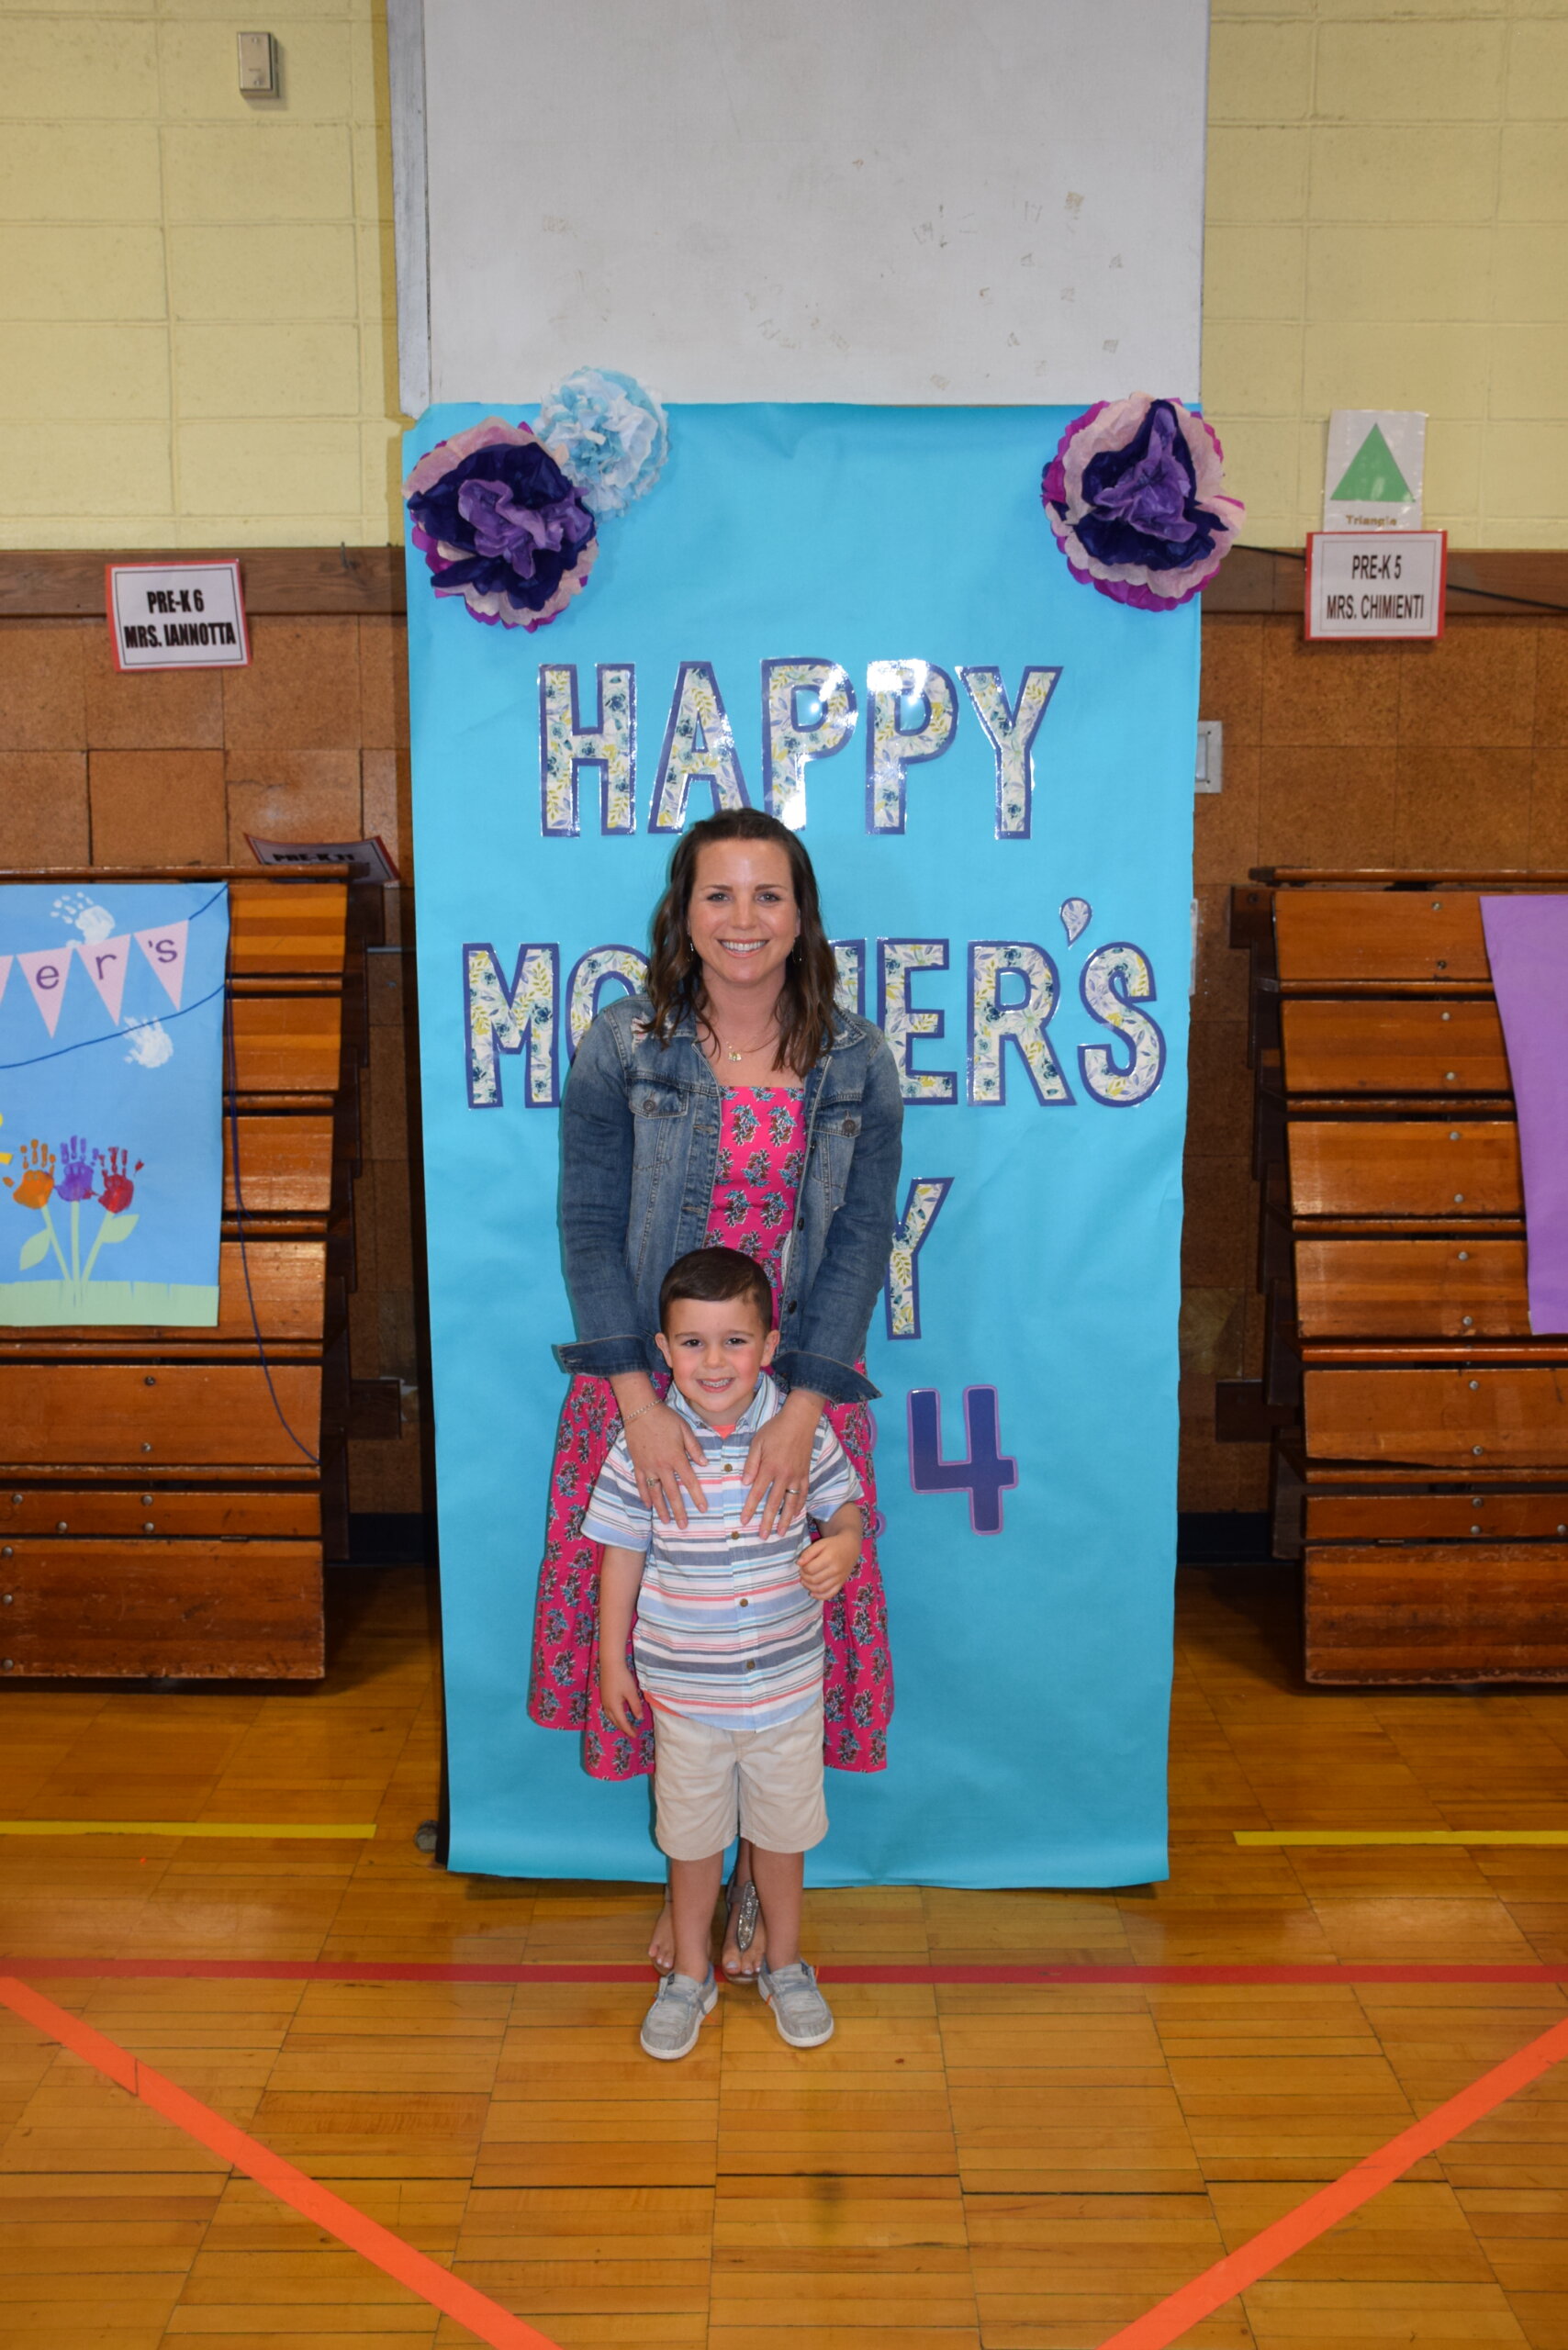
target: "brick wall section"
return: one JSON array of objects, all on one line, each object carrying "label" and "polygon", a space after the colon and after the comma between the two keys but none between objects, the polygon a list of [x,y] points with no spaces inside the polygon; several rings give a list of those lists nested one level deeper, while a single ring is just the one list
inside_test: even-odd
[{"label": "brick wall section", "polygon": [[1568,867],[1568,621],[1462,621],[1438,643],[1397,647],[1305,645],[1294,618],[1228,616],[1204,619],[1202,714],[1225,723],[1224,793],[1196,799],[1195,878],[1201,923],[1193,1029],[1183,1266],[1183,1358],[1181,1505],[1185,1510],[1261,1509],[1267,1505],[1267,1448],[1213,1442],[1215,1380],[1260,1373],[1263,1304],[1255,1284],[1258,1201],[1250,1173],[1251,1076],[1246,1066],[1247,957],[1226,946],[1228,890],[1258,864],[1385,867],[1450,861],[1462,867]]},{"label": "brick wall section", "polygon": [[[1213,1383],[1260,1370],[1261,1304],[1253,1281],[1258,1206],[1250,1172],[1251,1078],[1246,1065],[1246,959],[1226,945],[1228,890],[1260,863],[1398,864],[1446,857],[1463,864],[1568,867],[1568,621],[1462,621],[1433,647],[1305,647],[1294,618],[1231,616],[1205,620],[1202,710],[1225,724],[1225,791],[1196,800],[1195,881],[1201,918],[1192,1051],[1193,1110],[1184,1249],[1182,1505],[1189,1510],[1261,1509],[1268,1469],[1264,1449],[1214,1444]],[[228,677],[116,676],[101,622],[0,623],[0,865],[242,860],[245,831],[304,839],[380,832],[410,878],[404,628],[396,620],[315,619],[253,622],[254,666]],[[363,1512],[420,1507],[404,1058],[404,960],[372,957],[371,1064],[365,1078],[364,1165],[357,1193],[360,1278],[350,1321],[353,1376],[409,1382],[403,1439],[352,1446],[352,1501]],[[388,941],[400,942],[406,896],[390,892]]]},{"label": "brick wall section", "polygon": [[[252,621],[252,666],[227,674],[116,674],[104,623],[51,621],[0,622],[0,867],[181,862],[198,867],[248,859],[244,834],[307,840],[382,835],[403,873],[405,888],[387,890],[386,940],[403,943],[410,870],[404,631],[400,621],[351,618]],[[404,1429],[399,1440],[351,1440],[351,1503],[357,1512],[413,1512],[422,1507],[404,1069],[407,962],[399,952],[369,956],[370,1065],[362,1074],[363,1166],[356,1186],[357,1289],[351,1300],[351,1359],[355,1380],[396,1378],[404,1382]]]}]

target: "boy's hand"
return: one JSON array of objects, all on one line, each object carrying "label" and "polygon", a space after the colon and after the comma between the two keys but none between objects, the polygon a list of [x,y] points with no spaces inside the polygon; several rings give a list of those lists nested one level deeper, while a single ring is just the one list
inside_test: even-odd
[{"label": "boy's hand", "polygon": [[801,1582],[813,1597],[825,1602],[835,1596],[845,1586],[854,1571],[861,1546],[860,1535],[848,1532],[823,1538],[807,1546],[800,1555],[799,1570]]},{"label": "boy's hand", "polygon": [[617,1728],[634,1733],[642,1721],[642,1704],[634,1676],[624,1662],[600,1655],[599,1679],[600,1701],[604,1712]]}]

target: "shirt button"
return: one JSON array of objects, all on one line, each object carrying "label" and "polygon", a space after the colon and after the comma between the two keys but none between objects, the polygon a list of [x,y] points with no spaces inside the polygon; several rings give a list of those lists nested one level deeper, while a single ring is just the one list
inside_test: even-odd
[{"label": "shirt button", "polygon": [[731,1532],[729,1538],[732,1541],[740,1541],[743,1538],[742,1533],[738,1528]]},{"label": "shirt button", "polygon": [[749,1600],[745,1597],[741,1597],[738,1603],[741,1607],[747,1607],[749,1605]]},{"label": "shirt button", "polygon": [[747,1660],[745,1662],[745,1670],[749,1672],[756,1669],[756,1660]]}]

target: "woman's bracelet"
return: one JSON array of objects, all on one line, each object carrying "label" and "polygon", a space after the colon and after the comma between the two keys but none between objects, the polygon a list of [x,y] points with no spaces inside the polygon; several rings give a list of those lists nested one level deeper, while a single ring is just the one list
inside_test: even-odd
[{"label": "woman's bracelet", "polygon": [[655,1396],[633,1412],[622,1415],[622,1424],[623,1428],[629,1426],[647,1411],[655,1407],[661,1399]]}]

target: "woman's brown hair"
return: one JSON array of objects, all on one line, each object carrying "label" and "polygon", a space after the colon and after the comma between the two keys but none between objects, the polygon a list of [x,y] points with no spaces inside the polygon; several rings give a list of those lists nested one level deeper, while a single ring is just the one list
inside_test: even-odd
[{"label": "woman's brown hair", "polygon": [[701,964],[690,945],[687,915],[703,848],[735,840],[778,845],[787,856],[801,929],[786,964],[778,1008],[780,1053],[784,1064],[803,1079],[831,1047],[837,973],[834,954],[823,926],[817,887],[811,860],[798,836],[775,818],[758,810],[723,810],[692,826],[680,839],[672,856],[667,884],[653,917],[647,989],[653,1008],[648,1030],[666,1046],[686,1013],[706,1025],[707,1007]]}]

